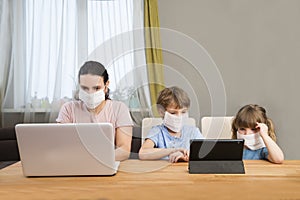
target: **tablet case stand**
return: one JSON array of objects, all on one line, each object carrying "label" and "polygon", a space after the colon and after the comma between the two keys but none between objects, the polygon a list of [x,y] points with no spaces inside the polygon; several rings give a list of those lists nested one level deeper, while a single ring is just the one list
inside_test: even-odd
[{"label": "tablet case stand", "polygon": [[215,161],[210,160],[212,161],[190,161],[189,169],[189,173],[194,174],[243,174],[245,173],[243,161],[234,160],[232,161],[224,160],[226,161],[219,160],[217,161],[213,160]]},{"label": "tablet case stand", "polygon": [[189,142],[191,142],[190,148],[189,169],[189,173],[194,174],[245,174],[244,164],[242,159],[244,146],[244,140],[240,139],[193,139]]}]

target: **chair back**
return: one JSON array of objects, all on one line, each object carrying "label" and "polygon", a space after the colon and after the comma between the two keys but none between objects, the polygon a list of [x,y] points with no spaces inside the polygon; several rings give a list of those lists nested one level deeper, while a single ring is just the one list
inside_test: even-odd
[{"label": "chair back", "polygon": [[201,120],[201,132],[205,138],[210,139],[231,139],[232,134],[231,127],[232,121],[234,117],[230,116],[227,116],[223,117],[203,117]]}]

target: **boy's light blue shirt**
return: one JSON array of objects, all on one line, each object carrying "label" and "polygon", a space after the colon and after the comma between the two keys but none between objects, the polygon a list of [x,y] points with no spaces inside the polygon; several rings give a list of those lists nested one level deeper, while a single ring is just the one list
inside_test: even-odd
[{"label": "boy's light blue shirt", "polygon": [[268,156],[268,151],[266,147],[263,147],[263,148],[255,150],[249,150],[251,149],[244,148],[243,153],[243,160],[267,160]]},{"label": "boy's light blue shirt", "polygon": [[193,139],[202,139],[204,138],[200,131],[198,127],[185,125],[182,127],[181,136],[179,137],[175,137],[170,135],[166,127],[162,124],[163,125],[159,125],[152,127],[147,136],[146,139],[150,139],[154,142],[155,146],[155,148],[184,148],[189,151],[190,145],[190,140]]}]

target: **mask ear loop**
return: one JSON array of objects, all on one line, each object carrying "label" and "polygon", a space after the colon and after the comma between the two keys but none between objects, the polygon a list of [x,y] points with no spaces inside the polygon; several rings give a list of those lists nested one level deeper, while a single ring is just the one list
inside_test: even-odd
[{"label": "mask ear loop", "polygon": [[159,114],[163,119],[165,115],[165,112],[167,112],[165,108],[161,105],[160,104],[156,104],[156,108]]},{"label": "mask ear loop", "polygon": [[109,96],[110,89],[109,88],[105,83],[103,91],[105,95],[105,100],[110,99]]}]

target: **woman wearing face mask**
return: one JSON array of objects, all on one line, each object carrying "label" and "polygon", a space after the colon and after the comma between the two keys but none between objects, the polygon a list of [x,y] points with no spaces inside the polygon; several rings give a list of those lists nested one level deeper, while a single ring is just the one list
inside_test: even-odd
[{"label": "woman wearing face mask", "polygon": [[59,123],[96,123],[107,122],[112,123],[115,131],[115,144],[117,148],[115,152],[116,160],[124,160],[129,157],[130,153],[132,134],[132,127],[133,125],[128,108],[124,103],[110,100],[109,95],[109,77],[107,71],[102,64],[94,61],[88,61],[80,68],[78,76],[79,86],[79,100],[65,103],[62,107],[56,121]]},{"label": "woman wearing face mask", "polygon": [[164,88],[166,89],[161,91],[157,100],[157,107],[159,112],[163,118],[163,124],[156,126],[152,127],[147,136],[145,141],[142,146],[139,152],[139,158],[144,160],[165,159],[169,159],[170,162],[185,161],[189,161],[189,155],[190,139],[199,139],[204,138],[197,127],[184,125],[183,124],[184,119],[188,117],[188,111],[190,104],[190,100],[186,92],[181,89],[177,87]]},{"label": "woman wearing face mask", "polygon": [[276,143],[276,138],[274,130],[274,126],[271,120],[267,118],[266,111],[264,108],[257,105],[251,105],[251,104],[243,107],[239,110],[232,124],[232,128],[233,138],[244,139],[244,144],[245,146],[243,154],[243,159],[248,160],[254,160],[262,159],[267,160],[273,163],[282,163],[284,159],[283,153],[279,146]]}]

